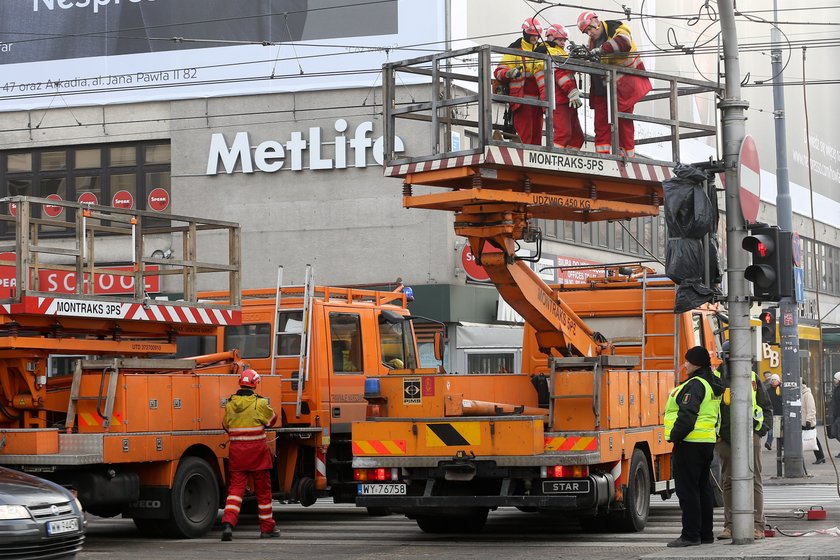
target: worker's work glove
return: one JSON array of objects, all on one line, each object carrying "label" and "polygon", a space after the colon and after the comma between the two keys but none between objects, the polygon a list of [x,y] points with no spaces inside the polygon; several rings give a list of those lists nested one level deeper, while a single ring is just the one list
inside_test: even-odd
[{"label": "worker's work glove", "polygon": [[520,78],[523,74],[523,67],[515,67],[508,70],[506,74],[506,77],[511,80],[516,80]]},{"label": "worker's work glove", "polygon": [[569,101],[569,107],[574,108],[572,109],[577,109],[582,106],[581,93],[578,88],[574,88],[568,95]]}]

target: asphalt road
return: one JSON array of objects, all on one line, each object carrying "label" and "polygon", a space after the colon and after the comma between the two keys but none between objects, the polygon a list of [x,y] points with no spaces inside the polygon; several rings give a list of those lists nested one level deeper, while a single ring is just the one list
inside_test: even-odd
[{"label": "asphalt road", "polygon": [[[80,560],[134,560],[152,558],[157,560],[176,559],[228,560],[233,557],[246,557],[250,560],[262,559],[315,557],[320,560],[430,558],[532,559],[563,558],[625,560],[666,551],[665,544],[678,536],[680,529],[680,513],[676,498],[667,501],[653,500],[649,522],[645,531],[635,534],[604,534],[583,532],[576,523],[537,514],[527,514],[511,508],[492,512],[484,531],[476,535],[435,535],[422,533],[413,522],[401,516],[369,517],[365,510],[345,505],[321,504],[308,508],[293,505],[275,504],[275,516],[283,535],[278,539],[258,539],[259,531],[255,518],[245,518],[234,534],[233,543],[219,542],[220,526],[202,539],[185,540],[145,539],[140,537],[130,520],[89,518],[88,538]],[[840,502],[836,487],[826,484],[805,483],[797,479],[768,485],[765,490],[768,522],[788,532],[836,527],[840,518]],[[827,508],[829,519],[817,522],[804,520],[801,512],[814,506]],[[716,527],[722,527],[722,508],[716,511]],[[771,542],[784,542],[781,536]]]}]

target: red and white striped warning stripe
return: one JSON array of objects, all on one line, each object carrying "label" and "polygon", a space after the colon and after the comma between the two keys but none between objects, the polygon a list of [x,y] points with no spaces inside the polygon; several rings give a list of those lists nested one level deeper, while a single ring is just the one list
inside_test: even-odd
[{"label": "red and white striped warning stripe", "polygon": [[414,173],[443,169],[477,165],[481,164],[484,158],[484,154],[472,154],[474,155],[431,160],[408,164],[389,166],[385,166],[385,177],[399,177]]},{"label": "red and white striped warning stripe", "polygon": [[20,304],[0,304],[0,314],[25,313],[29,314],[118,319],[140,321],[195,324],[200,325],[228,325],[241,323],[241,311],[209,308],[169,305],[154,303],[143,304],[102,300],[82,300],[42,297],[25,297]]},{"label": "red and white striped warning stripe", "polygon": [[664,166],[636,163],[624,164],[620,162],[613,161],[617,166],[621,177],[625,178],[629,178],[647,181],[660,182],[670,179],[673,175],[669,167]]},{"label": "red and white striped warning stripe", "polygon": [[392,177],[402,177],[409,174],[450,168],[479,165],[499,165],[610,177],[659,183],[671,178],[673,174],[667,166],[602,158],[594,154],[584,152],[572,153],[562,153],[501,146],[487,146],[483,155],[478,155],[430,160],[415,163],[386,167],[384,175]]}]

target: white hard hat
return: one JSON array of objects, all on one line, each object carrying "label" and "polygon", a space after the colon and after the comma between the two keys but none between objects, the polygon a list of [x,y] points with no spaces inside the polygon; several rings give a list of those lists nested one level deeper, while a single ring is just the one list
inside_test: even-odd
[{"label": "white hard hat", "polygon": [[834,373],[834,380],[840,382],[840,371]]}]

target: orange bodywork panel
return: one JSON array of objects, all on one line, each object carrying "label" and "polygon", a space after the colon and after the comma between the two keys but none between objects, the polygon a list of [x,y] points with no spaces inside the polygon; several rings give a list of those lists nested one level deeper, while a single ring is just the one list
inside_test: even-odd
[{"label": "orange bodywork panel", "polygon": [[449,418],[444,420],[408,419],[404,420],[372,421],[354,424],[352,445],[354,456],[414,456],[418,457],[453,456],[459,452],[481,456],[531,456],[542,454],[544,449],[544,428],[542,418],[521,416],[517,417],[479,418]]},{"label": "orange bodywork panel", "polygon": [[600,373],[600,402],[595,399],[595,377],[591,371],[563,370],[555,372],[552,396],[554,402],[552,431],[582,431],[602,429],[608,430],[647,427],[662,424],[658,412],[660,399],[674,387],[674,377],[672,372],[645,372],[607,369]]}]

